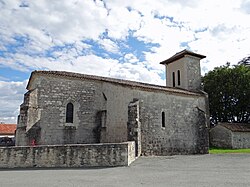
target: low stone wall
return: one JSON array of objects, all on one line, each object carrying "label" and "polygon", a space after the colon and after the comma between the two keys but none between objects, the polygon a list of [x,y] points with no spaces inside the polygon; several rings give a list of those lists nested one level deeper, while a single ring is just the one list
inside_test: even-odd
[{"label": "low stone wall", "polygon": [[237,149],[250,148],[250,132],[233,132],[232,135],[232,147],[233,149]]},{"label": "low stone wall", "polygon": [[42,167],[89,167],[98,166],[102,167],[123,166],[127,166],[135,160],[135,142],[122,142],[124,143],[90,144],[84,144],[62,145],[37,146],[33,147],[22,146],[18,147],[10,147],[0,148],[0,168],[19,168]]}]

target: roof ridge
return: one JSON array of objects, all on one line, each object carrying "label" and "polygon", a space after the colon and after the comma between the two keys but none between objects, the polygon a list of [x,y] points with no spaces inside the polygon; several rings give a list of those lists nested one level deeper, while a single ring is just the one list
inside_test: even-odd
[{"label": "roof ridge", "polygon": [[73,77],[81,79],[89,79],[103,81],[119,84],[127,85],[135,87],[142,87],[151,89],[155,89],[167,91],[181,94],[192,95],[203,95],[203,93],[199,92],[191,91],[179,88],[174,88],[161,85],[157,85],[153,84],[140,82],[128,80],[114,78],[98,76],[94,75],[83,74],[71,72],[63,71],[52,71],[40,70],[36,70],[31,73],[31,74],[27,87],[28,91],[30,86],[32,77],[36,75],[37,74],[52,75],[56,76]]},{"label": "roof ridge", "polygon": [[220,123],[217,125],[220,125],[226,128],[227,129],[228,129],[234,132],[250,132],[250,124],[248,123]]}]

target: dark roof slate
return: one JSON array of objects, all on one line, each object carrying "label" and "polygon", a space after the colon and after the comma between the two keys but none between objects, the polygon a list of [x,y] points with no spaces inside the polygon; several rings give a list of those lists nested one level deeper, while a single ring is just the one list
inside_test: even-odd
[{"label": "dark roof slate", "polygon": [[221,123],[218,125],[220,125],[228,129],[233,132],[250,132],[250,124],[236,123]]}]

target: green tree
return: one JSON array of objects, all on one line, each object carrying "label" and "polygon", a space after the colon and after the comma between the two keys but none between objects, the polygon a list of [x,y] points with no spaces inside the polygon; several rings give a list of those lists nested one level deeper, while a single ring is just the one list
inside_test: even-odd
[{"label": "green tree", "polygon": [[240,61],[239,62],[238,64],[245,65],[249,67],[250,65],[250,56],[244,58]]},{"label": "green tree", "polygon": [[214,70],[209,72],[202,78],[203,80],[204,91],[208,93],[209,97],[210,117],[212,125],[221,122],[250,123],[250,70],[249,66],[243,65],[238,65],[231,67],[229,63],[225,65],[220,67],[215,68]]}]

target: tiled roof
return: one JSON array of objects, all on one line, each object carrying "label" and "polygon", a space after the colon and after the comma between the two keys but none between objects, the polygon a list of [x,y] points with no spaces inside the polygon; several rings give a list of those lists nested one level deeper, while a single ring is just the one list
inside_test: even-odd
[{"label": "tiled roof", "polygon": [[15,133],[15,132],[17,125],[15,124],[0,124],[0,135],[14,135]]},{"label": "tiled roof", "polygon": [[218,124],[234,132],[250,132],[250,124],[236,123],[222,123]]},{"label": "tiled roof", "polygon": [[27,88],[29,90],[32,83],[32,80],[38,75],[59,77],[70,78],[85,80],[93,80],[97,81],[110,82],[110,83],[124,85],[124,86],[137,87],[148,90],[161,91],[169,92],[179,94],[192,95],[196,95],[201,96],[199,95],[204,95],[204,92],[200,91],[201,92],[196,92],[185,90],[186,89],[168,87],[164,86],[150,84],[139,82],[132,81],[120,79],[111,78],[98,76],[90,75],[83,74],[70,72],[60,71],[33,71],[31,75],[28,83]]},{"label": "tiled roof", "polygon": [[206,56],[195,53],[185,49],[185,50],[182,51],[177,53],[168,59],[161,62],[159,63],[162,64],[168,64],[177,60],[185,56],[185,55],[189,55],[197,57],[201,59],[205,58]]}]

